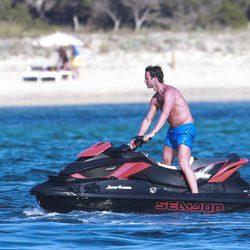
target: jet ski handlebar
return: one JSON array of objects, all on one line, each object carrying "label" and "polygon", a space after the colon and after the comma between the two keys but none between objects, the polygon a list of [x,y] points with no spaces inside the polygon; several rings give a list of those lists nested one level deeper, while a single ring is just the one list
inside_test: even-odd
[{"label": "jet ski handlebar", "polygon": [[147,144],[146,143],[143,138],[143,136],[137,136],[133,138],[128,144],[128,146],[129,146],[131,150],[136,150],[139,146],[140,148],[143,144]]}]

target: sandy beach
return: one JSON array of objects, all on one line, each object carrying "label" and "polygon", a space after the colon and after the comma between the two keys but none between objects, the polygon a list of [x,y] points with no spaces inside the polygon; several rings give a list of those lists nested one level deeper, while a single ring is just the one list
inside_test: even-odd
[{"label": "sandy beach", "polygon": [[188,101],[250,101],[250,46],[250,32],[236,33],[223,33],[225,34],[191,33],[156,33],[152,35],[144,34],[122,38],[118,35],[90,34],[82,38],[84,44],[82,51],[84,62],[82,66],[79,79],[65,80],[54,82],[45,82],[41,81],[27,82],[22,80],[22,73],[31,65],[51,65],[55,63],[57,54],[53,50],[45,51],[41,48],[32,48],[32,39],[21,41],[9,41],[13,44],[19,43],[21,47],[16,53],[12,53],[13,48],[0,55],[0,73],[1,77],[0,92],[0,106],[4,107],[11,106],[64,105],[73,105],[105,103],[147,102],[154,91],[147,89],[144,83],[144,70],[147,65],[161,65],[165,75],[165,82],[179,88]]}]

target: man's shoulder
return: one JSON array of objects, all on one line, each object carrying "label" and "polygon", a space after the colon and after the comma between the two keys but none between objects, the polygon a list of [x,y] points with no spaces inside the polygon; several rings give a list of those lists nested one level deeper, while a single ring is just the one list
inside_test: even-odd
[{"label": "man's shoulder", "polygon": [[176,90],[178,89],[173,86],[168,84],[164,86],[167,86],[165,88],[168,90]]},{"label": "man's shoulder", "polygon": [[171,85],[166,85],[165,90],[165,94],[168,95],[169,94],[174,95],[179,93],[180,91],[178,89]]}]

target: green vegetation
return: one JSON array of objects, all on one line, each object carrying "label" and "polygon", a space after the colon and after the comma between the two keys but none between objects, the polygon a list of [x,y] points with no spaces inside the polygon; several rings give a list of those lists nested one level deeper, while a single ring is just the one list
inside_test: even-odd
[{"label": "green vegetation", "polygon": [[250,0],[152,0],[59,0],[0,0],[0,37],[27,36],[34,36],[47,31],[53,31],[59,28],[62,29],[97,31],[110,30],[117,31],[120,29],[137,31],[154,28],[168,30],[194,30],[198,28],[207,29],[212,29],[215,27],[218,29],[228,28],[235,29],[243,29],[247,27],[250,17]]},{"label": "green vegetation", "polygon": [[13,5],[12,1],[8,0],[1,0],[0,3],[0,36],[3,37],[9,37],[22,36],[28,34],[32,34],[36,35],[36,34],[38,30],[43,31],[49,28],[49,27],[48,23],[44,22],[40,19],[32,16],[30,12],[29,7],[27,4],[21,2],[14,5]]},{"label": "green vegetation", "polygon": [[217,15],[218,20],[221,24],[222,26],[226,26],[234,28],[238,28],[247,27],[248,22],[246,14],[244,11],[244,10],[238,3],[234,2],[231,0],[223,0],[222,4],[218,10]]}]

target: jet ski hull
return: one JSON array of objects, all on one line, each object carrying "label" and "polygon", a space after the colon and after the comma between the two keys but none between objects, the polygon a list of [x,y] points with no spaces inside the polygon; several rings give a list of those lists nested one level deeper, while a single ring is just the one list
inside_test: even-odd
[{"label": "jet ski hull", "polygon": [[193,194],[185,192],[174,193],[167,189],[156,185],[153,186],[145,181],[121,180],[103,180],[101,181],[69,183],[66,187],[49,181],[40,184],[32,189],[31,193],[35,195],[40,206],[48,212],[69,212],[73,210],[92,211],[101,211],[145,213],[189,212],[218,213],[224,212],[245,211],[250,210],[250,195],[246,193],[205,193]]}]

